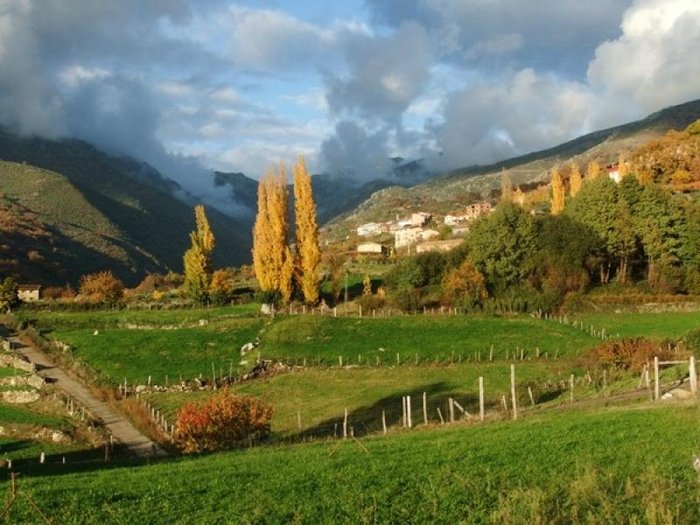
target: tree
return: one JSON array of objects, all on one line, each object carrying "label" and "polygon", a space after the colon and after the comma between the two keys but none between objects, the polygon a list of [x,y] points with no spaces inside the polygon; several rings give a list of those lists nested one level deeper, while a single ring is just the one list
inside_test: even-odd
[{"label": "tree", "polygon": [[618,162],[618,170],[619,176],[621,180],[623,179],[628,175],[629,171],[627,163],[625,157],[624,153],[620,153],[619,155]]},{"label": "tree", "polygon": [[101,302],[116,303],[122,298],[124,290],[123,283],[113,275],[111,271],[105,271],[86,275],[81,278],[79,288],[79,294],[84,297],[93,302]]},{"label": "tree", "polygon": [[582,179],[580,170],[577,164],[573,163],[571,166],[570,183],[570,195],[573,197],[579,192],[582,186]]},{"label": "tree", "polygon": [[253,232],[253,259],[255,275],[261,290],[266,294],[273,294],[277,293],[287,302],[292,294],[292,281],[294,270],[294,264],[293,255],[287,245],[288,222],[287,217],[287,203],[288,193],[286,181],[286,172],[284,165],[280,164],[277,175],[270,169],[259,182],[258,191],[258,210]]},{"label": "tree", "polygon": [[627,264],[635,246],[635,239],[631,224],[631,219],[628,206],[621,200],[619,186],[607,177],[601,177],[584,185],[576,197],[571,200],[567,210],[571,217],[590,227],[602,241],[604,248],[599,266],[601,284],[609,283],[612,268],[617,268],[618,280],[625,281],[627,273]]},{"label": "tree", "polygon": [[207,300],[212,271],[211,254],[215,245],[215,239],[206,216],[204,206],[200,204],[195,207],[196,230],[190,233],[191,246],[185,253],[183,258],[185,278],[184,284],[188,294],[196,300],[202,302]]},{"label": "tree", "polygon": [[7,277],[0,284],[0,309],[4,310],[8,313],[10,313],[13,307],[19,304],[18,291],[18,285],[11,277]]},{"label": "tree", "polygon": [[551,176],[552,196],[550,210],[552,215],[558,215],[565,209],[565,192],[563,180],[557,168],[553,168]]},{"label": "tree", "polygon": [[600,176],[601,172],[600,166],[597,161],[593,160],[588,164],[586,172],[586,181],[592,181],[596,179]]},{"label": "tree", "polygon": [[450,304],[458,304],[467,308],[471,308],[475,306],[480,305],[487,299],[488,295],[484,276],[476,269],[469,259],[465,259],[460,266],[447,273],[443,279],[442,284],[443,297]]},{"label": "tree", "polygon": [[466,240],[469,257],[476,268],[485,276],[487,285],[492,295],[496,295],[511,286],[520,284],[531,272],[531,261],[536,248],[535,227],[533,218],[529,213],[514,203],[501,203],[494,212],[475,221]]},{"label": "tree", "polygon": [[501,176],[501,202],[508,202],[512,200],[513,192],[513,187],[510,175],[508,171],[504,167]]},{"label": "tree", "polygon": [[220,269],[213,272],[209,288],[209,296],[214,304],[221,305],[228,303],[233,297],[236,286],[236,276],[234,271],[229,268],[224,269]]},{"label": "tree", "polygon": [[318,237],[318,228],[316,214],[316,206],[314,201],[311,180],[305,166],[304,159],[300,158],[294,167],[294,185],[296,228],[296,246],[298,263],[297,265],[299,285],[305,301],[314,305],[319,299],[319,270],[321,259],[321,254]]},{"label": "tree", "polygon": [[363,293],[362,291],[363,296],[367,296],[372,295],[372,285],[371,280],[368,274],[365,274],[363,280]]}]

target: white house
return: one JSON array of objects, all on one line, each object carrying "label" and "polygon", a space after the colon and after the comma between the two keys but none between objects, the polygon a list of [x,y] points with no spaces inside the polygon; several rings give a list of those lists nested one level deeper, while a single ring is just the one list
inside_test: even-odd
[{"label": "white house", "polygon": [[34,302],[40,300],[41,285],[33,284],[19,284],[18,287],[18,297],[21,301],[26,302]]},{"label": "white house", "polygon": [[357,232],[358,236],[370,236],[379,234],[382,230],[382,224],[378,223],[372,223],[368,223],[361,225],[357,228]]},{"label": "white house", "polygon": [[378,243],[374,242],[368,242],[359,244],[357,248],[357,252],[361,254],[373,254],[380,255],[384,254],[385,250],[384,246]]},{"label": "white house", "polygon": [[415,245],[418,241],[422,240],[421,235],[423,231],[421,228],[407,228],[405,229],[397,230],[394,235],[395,235],[395,248],[400,249],[398,248],[409,247]]}]

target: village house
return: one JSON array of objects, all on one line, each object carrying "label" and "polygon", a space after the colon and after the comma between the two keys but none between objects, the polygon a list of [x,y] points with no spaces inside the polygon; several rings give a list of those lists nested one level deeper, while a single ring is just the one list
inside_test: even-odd
[{"label": "village house", "polygon": [[431,213],[421,212],[411,214],[411,226],[416,227],[420,227],[425,225],[429,221],[432,216]]},{"label": "village house", "polygon": [[359,254],[380,255],[386,255],[386,247],[378,243],[374,242],[368,242],[357,245],[357,251]]},{"label": "village house", "polygon": [[619,169],[619,164],[610,164],[612,165],[607,165],[605,169],[610,179],[617,183],[620,183],[622,179]]},{"label": "village house", "polygon": [[35,284],[19,284],[18,287],[18,297],[21,301],[26,302],[35,302],[40,300],[41,290],[41,285]]},{"label": "village house", "polygon": [[484,202],[475,203],[467,206],[464,212],[452,212],[446,215],[443,223],[448,226],[457,226],[472,221],[481,215],[492,211],[492,205],[488,202],[484,201]]},{"label": "village house", "polygon": [[450,239],[448,240],[440,240],[425,242],[420,243],[416,245],[416,253],[422,253],[432,251],[446,252],[451,250],[462,244],[463,240],[461,239]]},{"label": "village house", "polygon": [[383,225],[380,223],[376,223],[372,222],[361,225],[357,228],[357,236],[368,236],[377,235],[382,232]]},{"label": "village house", "polygon": [[473,220],[479,217],[480,215],[490,213],[492,210],[492,204],[486,201],[481,202],[475,203],[467,206],[465,213],[467,220]]},{"label": "village house", "polygon": [[395,247],[396,249],[413,246],[421,239],[421,234],[423,230],[420,228],[406,228],[404,229],[398,230],[394,233],[395,237]]}]

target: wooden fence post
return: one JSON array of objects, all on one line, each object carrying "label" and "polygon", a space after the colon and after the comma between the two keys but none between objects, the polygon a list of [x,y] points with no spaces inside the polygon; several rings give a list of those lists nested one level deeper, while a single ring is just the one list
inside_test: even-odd
[{"label": "wooden fence post", "polygon": [[480,415],[480,419],[483,423],[485,417],[484,400],[484,387],[483,376],[479,376],[479,403]]},{"label": "wooden fence post", "polygon": [[512,416],[514,420],[518,418],[517,403],[516,395],[515,374],[515,365],[511,363],[511,386],[512,408],[513,413]]},{"label": "wooden fence post", "polygon": [[382,422],[383,434],[386,435],[387,433],[386,417],[385,410],[382,410]]},{"label": "wooden fence post", "polygon": [[533,394],[532,390],[530,386],[528,386],[528,394],[533,408],[534,406],[535,408],[535,403]]},{"label": "wooden fence post", "polygon": [[571,374],[570,377],[569,381],[570,387],[570,402],[573,403],[574,401],[574,389],[575,379],[574,374]]},{"label": "wooden fence post", "polygon": [[344,412],[343,431],[343,438],[345,439],[347,438],[348,422],[348,410],[346,407]]},{"label": "wooden fence post", "polygon": [[426,392],[423,392],[423,408],[424,424],[427,425],[428,423],[427,402],[427,396]]},{"label": "wooden fence post", "polygon": [[689,361],[689,373],[690,387],[691,393],[696,394],[697,392],[697,377],[695,360],[695,356],[690,356]]},{"label": "wooden fence post", "polygon": [[450,424],[451,423],[453,423],[455,419],[454,418],[454,409],[453,398],[450,397],[448,401],[449,417]]},{"label": "wooden fence post", "polygon": [[660,396],[659,373],[659,361],[658,356],[654,356],[654,380],[655,384],[654,399],[659,401]]},{"label": "wooden fence post", "polygon": [[408,428],[413,428],[413,420],[411,417],[411,413],[412,409],[411,404],[411,396],[406,396],[406,414],[408,417]]},{"label": "wooden fence post", "polygon": [[439,406],[437,409],[438,415],[440,419],[441,424],[444,424],[445,422],[440,409]]},{"label": "wooden fence post", "polygon": [[407,426],[406,405],[406,397],[402,395],[402,426],[405,428]]}]

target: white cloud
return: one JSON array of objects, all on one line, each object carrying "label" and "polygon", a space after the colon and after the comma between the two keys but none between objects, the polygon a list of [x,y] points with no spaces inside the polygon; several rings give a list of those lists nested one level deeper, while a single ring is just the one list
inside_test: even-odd
[{"label": "white cloud", "polygon": [[588,69],[588,78],[591,85],[600,94],[609,114],[615,119],[624,119],[630,111],[647,112],[695,98],[700,95],[700,62],[697,58],[697,51],[700,47],[700,3],[695,0],[639,0],[625,13],[621,26],[623,33],[620,38],[600,44]]}]

